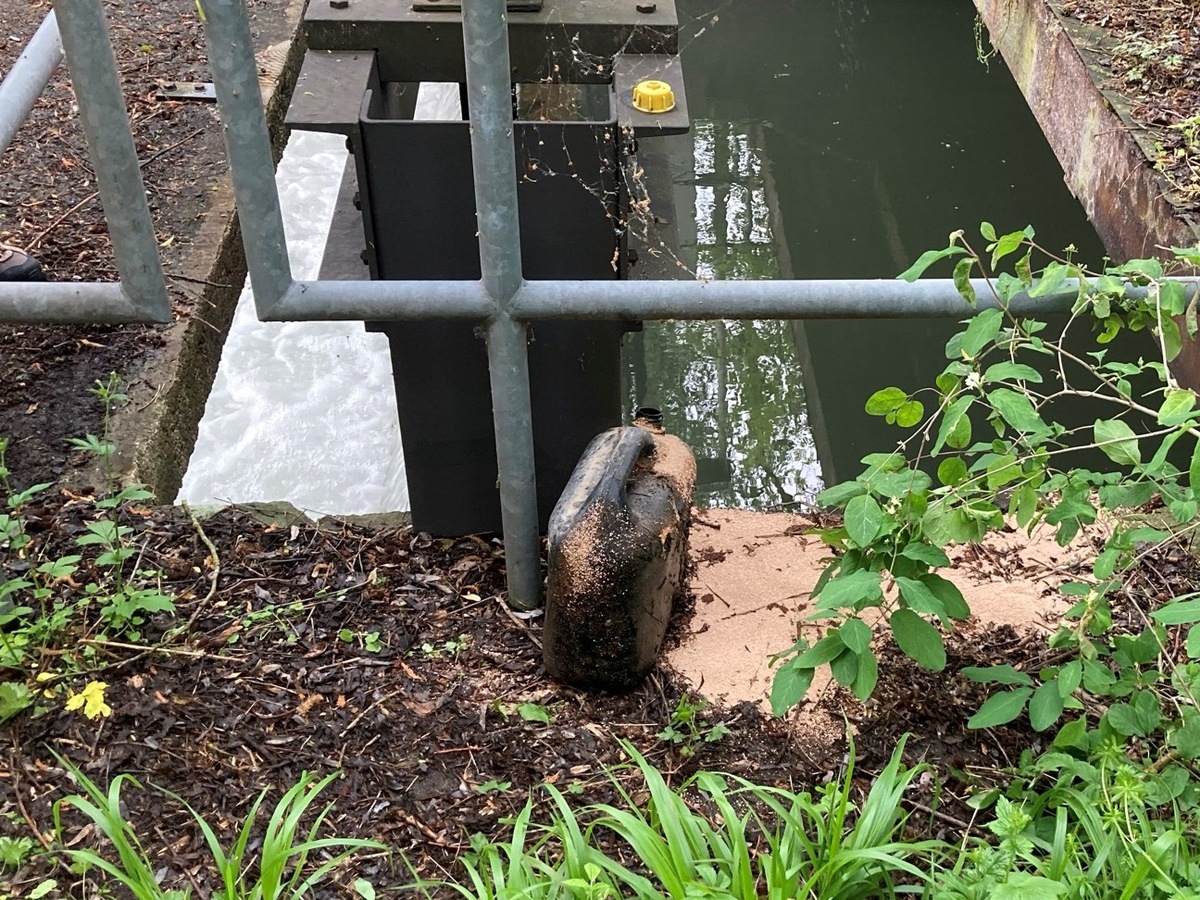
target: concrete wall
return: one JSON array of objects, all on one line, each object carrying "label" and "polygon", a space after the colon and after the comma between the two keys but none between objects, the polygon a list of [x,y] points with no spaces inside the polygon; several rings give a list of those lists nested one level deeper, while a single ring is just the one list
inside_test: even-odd
[{"label": "concrete wall", "polygon": [[[1140,133],[1119,96],[1101,89],[1105,74],[1094,63],[1095,53],[1083,48],[1095,46],[1103,33],[1059,16],[1047,0],[974,0],[994,46],[1000,51],[1061,164],[1068,187],[1079,198],[1111,257],[1117,260],[1164,255],[1162,247],[1196,245],[1200,232],[1195,217],[1179,212],[1166,198],[1168,185],[1152,167],[1138,137]],[[1178,378],[1194,388],[1200,387],[1200,347],[1189,341],[1175,364]],[[1037,198],[1030,197],[1030,207],[1035,209]]]},{"label": "concrete wall", "polygon": [[1084,38],[1083,27],[1059,17],[1046,0],[974,0],[994,45],[1003,56],[1061,164],[1069,188],[1080,199],[1110,254],[1117,260],[1155,255],[1157,246],[1188,246],[1200,239],[1196,223],[1179,214],[1164,196],[1167,185],[1149,164],[1134,135],[1136,129],[1129,117],[1120,111],[1121,99],[1102,91],[1097,84],[1104,76],[1085,60],[1073,37]]}]

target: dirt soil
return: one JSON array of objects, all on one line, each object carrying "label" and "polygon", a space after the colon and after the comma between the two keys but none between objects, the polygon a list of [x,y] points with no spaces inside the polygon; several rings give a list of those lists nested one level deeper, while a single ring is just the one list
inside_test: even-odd
[{"label": "dirt soil", "polygon": [[[624,761],[619,740],[630,741],[676,782],[698,767],[724,770],[775,785],[817,784],[834,776],[845,762],[842,732],[813,733],[809,715],[773,720],[754,703],[706,706],[700,714],[702,728],[723,723],[730,732],[718,742],[698,742],[693,755],[659,737],[688,684],[665,662],[639,688],[625,694],[585,694],[549,680],[541,665],[539,619],[510,613],[502,602],[504,563],[499,542],[476,537],[438,541],[403,528],[378,530],[336,521],[317,527],[298,516],[266,525],[253,510],[230,508],[200,523],[181,510],[126,506],[119,515],[142,550],[140,568],[162,571],[163,586],[178,599],[176,617],[162,615],[144,625],[140,640],[104,641],[93,613],[71,642],[34,664],[48,670],[64,652],[97,669],[86,677],[104,682],[112,716],[92,720],[64,708],[67,689],[79,690],[83,678],[47,680],[36,714],[27,711],[0,728],[0,835],[53,840],[53,803],[74,790],[54,750],[102,784],[121,772],[181,796],[230,841],[257,794],[268,787],[274,799],[305,772],[343,772],[330,793],[332,833],[377,838],[404,855],[371,855],[339,874],[343,882],[366,876],[380,888],[409,882],[408,862],[424,877],[452,875],[473,831],[497,836],[531,793],[545,809],[540,784],[553,783],[580,802],[617,800],[607,769]],[[822,718],[851,723],[860,756],[856,785],[865,790],[904,734],[911,734],[906,759],[934,765],[907,798],[914,833],[954,837],[973,827],[968,796],[1001,780],[1015,747],[1038,746],[1039,737],[1020,723],[979,732],[965,726],[988,690],[958,674],[963,667],[1007,663],[1032,670],[1050,663],[1043,638],[1002,626],[975,625],[949,638],[947,671],[926,673],[883,641],[878,692],[866,706],[833,689],[819,700]],[[129,788],[124,798],[130,820],[169,884],[193,886],[207,897],[202,839],[182,807],[156,790]],[[1136,604],[1152,607],[1200,580],[1195,560],[1177,547],[1163,547],[1131,581],[1123,613],[1140,630]],[[75,550],[74,539],[96,513],[90,499],[66,496],[27,511],[35,551],[49,559]],[[94,897],[95,886],[40,854],[14,873],[9,888],[20,898],[46,877],[56,877],[65,896]],[[97,844],[93,830],[69,808],[63,813],[64,840],[85,846]],[[61,589],[65,600],[75,600],[100,573],[87,563]],[[679,603],[673,633],[686,636],[692,602]],[[187,622],[186,635],[164,636],[165,629]],[[9,552],[0,561],[12,572],[20,562]],[[1010,574],[1020,574],[1020,560],[1008,561]],[[636,796],[639,785],[620,775]]]},{"label": "dirt soil", "polygon": [[[707,698],[728,703],[754,702],[767,712],[773,671],[761,648],[764,640],[785,648],[802,635],[813,643],[822,635],[822,624],[807,619],[814,610],[810,594],[833,554],[814,533],[812,519],[795,514],[712,509],[696,516],[690,545],[695,567],[690,586],[697,603],[682,640],[668,652],[668,662]],[[950,549],[956,581],[974,615],[973,631],[1007,625],[1024,633],[1050,633],[1067,607],[1057,586],[1087,570],[1086,554],[1102,536],[1102,528],[1092,526],[1066,548],[1058,547],[1049,528],[1030,536],[1011,528],[991,534],[982,543]],[[839,741],[844,727],[840,715],[821,709],[806,709],[803,719],[811,733]],[[820,671],[812,689],[819,694],[828,685],[827,670]]]},{"label": "dirt soil", "polygon": [[1200,7],[1189,0],[1051,0],[1061,13],[1095,29],[1095,44],[1087,48],[1099,52],[1109,79],[1103,86],[1128,98],[1132,119],[1145,130],[1156,152],[1150,161],[1170,184],[1169,199],[1182,211],[1200,211]]}]

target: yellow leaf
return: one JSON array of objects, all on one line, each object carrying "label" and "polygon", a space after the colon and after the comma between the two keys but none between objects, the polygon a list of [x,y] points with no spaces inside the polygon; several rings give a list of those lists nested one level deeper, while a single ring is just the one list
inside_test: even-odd
[{"label": "yellow leaf", "polygon": [[111,716],[112,709],[105,701],[104,692],[108,685],[104,682],[92,681],[87,684],[79,694],[71,693],[66,702],[66,710],[71,711],[79,710],[82,706],[84,715],[89,719]]}]

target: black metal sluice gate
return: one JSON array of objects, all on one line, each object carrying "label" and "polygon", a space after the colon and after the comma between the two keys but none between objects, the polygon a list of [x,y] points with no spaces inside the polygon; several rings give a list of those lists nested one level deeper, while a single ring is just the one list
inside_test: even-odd
[{"label": "black metal sluice gate", "polygon": [[[480,256],[460,6],[445,0],[313,0],[305,15],[308,49],[286,120],[291,129],[342,133],[351,155],[320,277],[418,281],[473,280],[481,277]],[[507,14],[522,268],[525,280],[622,280],[630,274],[627,221],[639,181],[638,140],[689,130],[673,2],[639,3],[628,0],[510,2]],[[487,351],[477,325],[460,322],[383,322],[366,323],[389,338],[414,527],[436,534],[450,535],[501,530],[501,521]],[[552,508],[592,436],[621,422],[620,337],[638,322],[538,322],[530,327],[529,360],[539,521],[543,531]],[[460,110],[452,117],[416,118],[421,83],[458,83]]]}]

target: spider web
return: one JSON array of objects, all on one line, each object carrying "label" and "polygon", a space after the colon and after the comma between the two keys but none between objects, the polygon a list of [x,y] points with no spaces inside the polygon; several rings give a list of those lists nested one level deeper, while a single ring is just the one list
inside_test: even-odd
[{"label": "spider web", "polygon": [[[664,225],[674,224],[656,208],[655,192],[670,189],[669,175],[664,183],[661,172],[649,174],[638,158],[639,144],[629,127],[604,128],[597,132],[596,155],[586,158],[562,142],[556,143],[553,163],[544,149],[551,133],[533,125],[518,139],[519,151],[528,162],[520,177],[526,182],[551,177],[569,178],[594,197],[603,209],[617,238],[625,236],[636,260],[643,252],[655,258],[664,258],[688,276],[701,277],[693,261],[685,261]],[[517,85],[515,93],[516,117],[524,122],[600,122],[614,118],[617,111],[608,109],[608,82],[613,74],[614,55],[588,52],[577,33],[570,33],[569,26],[557,26],[560,32],[549,39],[542,70],[551,74],[542,82]],[[681,25],[677,41],[680,55],[720,22],[721,14],[737,1],[727,0],[689,19],[680,9]],[[637,51],[667,54],[666,43],[656,29],[635,25],[618,53]],[[614,256],[611,266],[616,270],[621,262]],[[649,142],[664,138],[645,138]]]}]

